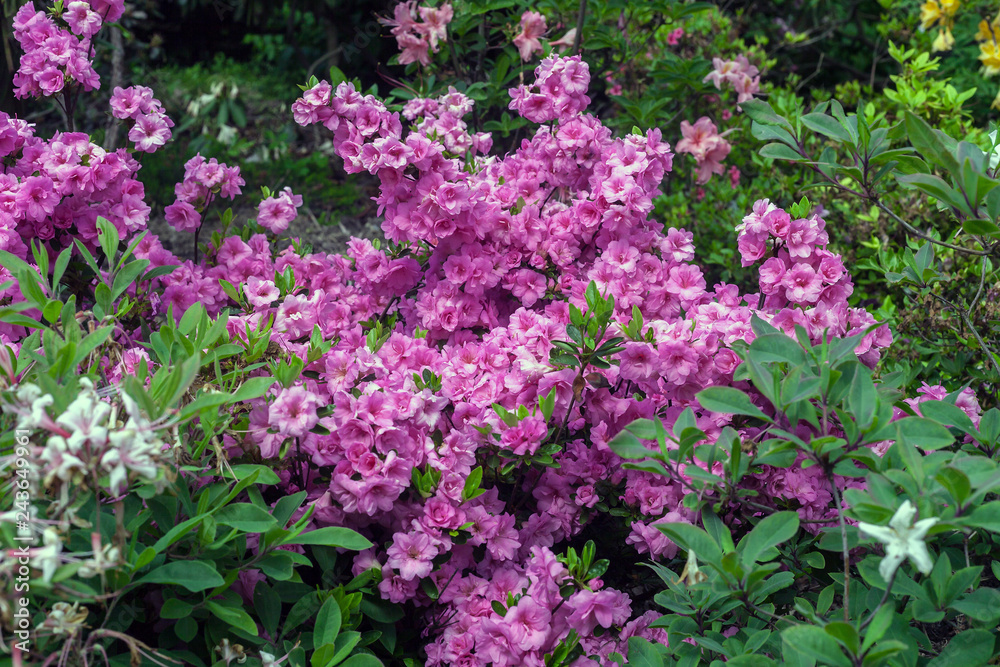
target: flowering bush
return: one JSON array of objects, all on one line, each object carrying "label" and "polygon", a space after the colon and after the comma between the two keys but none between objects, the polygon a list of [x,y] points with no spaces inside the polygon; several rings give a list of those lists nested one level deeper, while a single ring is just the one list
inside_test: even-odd
[{"label": "flowering bush", "polygon": [[[25,122],[2,115],[4,304],[0,316],[5,473],[16,492],[4,495],[1,619],[18,634],[13,663],[135,662],[363,667],[392,659],[435,665],[565,665],[747,663],[914,664],[920,640],[906,626],[963,616],[971,626],[938,651],[938,659],[981,664],[992,657],[999,609],[993,587],[977,588],[997,524],[993,496],[1000,411],[982,412],[974,394],[929,386],[907,403],[877,366],[893,339],[888,327],[849,301],[855,286],[823,218],[807,200],[783,208],[764,198],[740,215],[736,248],[755,280],[749,287],[707,281],[690,232],[654,221],[654,205],[675,155],[657,128],[619,136],[589,112],[591,68],[580,56],[548,55],[505,101],[531,131],[507,154],[493,154],[493,137],[469,122],[476,102],[460,90],[412,98],[398,109],[346,82],[310,81],[291,110],[297,124],[322,126],[347,171],[375,177],[385,240],[353,239],[343,255],[275,243],[303,202],[293,187],[263,193],[255,218],[235,227],[232,210],[193,260],[181,262],[147,232],[138,159],[167,141],[170,123],[149,89],[116,89],[110,112],[134,121],[134,148],[107,153],[78,132],[40,139]],[[171,226],[197,235],[213,200],[243,195],[240,169],[198,155],[189,161],[165,215]],[[750,96],[758,83],[748,61],[718,62],[702,81],[732,82],[744,112],[783,142],[773,157],[804,149],[790,123]],[[447,41],[452,9],[403,3],[391,23],[401,47],[420,64]],[[675,151],[692,153],[704,177],[719,173],[730,145],[707,117],[684,127]],[[26,39],[92,21],[80,3],[17,14]],[[800,123],[871,153],[888,135],[857,120],[820,121],[817,113]],[[536,54],[545,20],[524,14],[516,44],[524,60]],[[916,124],[929,160],[957,159]],[[630,581],[628,565],[648,560],[652,576]],[[886,544],[882,558],[861,536]]]}]

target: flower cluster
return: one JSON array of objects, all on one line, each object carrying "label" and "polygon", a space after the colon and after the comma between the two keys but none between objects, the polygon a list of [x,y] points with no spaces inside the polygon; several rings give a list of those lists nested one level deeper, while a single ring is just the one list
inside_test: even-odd
[{"label": "flower cluster", "polygon": [[565,58],[550,57],[543,61],[536,71],[535,82],[531,86],[523,84],[509,92],[512,98],[509,107],[530,121],[537,123],[543,123],[558,119],[565,120],[581,113],[590,104],[590,99],[586,94],[590,80],[589,68],[579,57]]},{"label": "flower cluster", "polygon": [[124,0],[96,0],[92,2],[75,0],[68,3],[58,20],[36,10],[32,1],[22,5],[14,17],[12,32],[24,51],[19,68],[14,77],[15,94],[18,98],[56,95],[75,82],[85,91],[94,90],[101,84],[91,62],[94,55],[92,40],[105,22],[116,22],[123,12]]},{"label": "flower cluster", "polygon": [[938,35],[933,42],[933,50],[938,51],[949,51],[954,45],[955,41],[952,31],[955,21],[955,17],[960,5],[960,0],[927,0],[920,6],[920,30],[925,31],[939,25]]},{"label": "flower cluster", "polygon": [[1000,36],[1000,17],[995,17],[990,23],[984,19],[979,24],[975,38],[979,43],[980,54],[978,58],[982,62],[984,76],[993,76],[1000,73],[1000,46],[997,41]]},{"label": "flower cluster", "polygon": [[[735,285],[709,285],[695,259],[692,233],[658,224],[649,217],[674,154],[656,129],[619,138],[587,111],[590,72],[581,58],[549,58],[539,64],[533,82],[511,90],[511,108],[540,126],[508,156],[489,156],[489,135],[470,135],[464,120],[473,102],[459,92],[409,102],[401,115],[350,85],[319,82],[292,105],[296,122],[327,127],[347,170],[376,176],[388,245],[353,239],[343,256],[273,248],[263,233],[223,238],[201,263],[185,262],[162,280],[164,289],[154,310],[180,317],[197,301],[211,314],[234,308],[225,326],[232,344],[247,345],[261,331],[280,356],[304,362],[302,375],[249,402],[246,432],[226,432],[221,441],[229,456],[276,461],[284,492],[305,491],[313,507],[311,526],[347,526],[368,534],[375,546],[355,559],[356,572],[377,568],[382,597],[422,608],[435,630],[427,649],[430,665],[537,665],[573,632],[589,657],[625,653],[630,636],[666,641],[647,613],[634,618],[630,597],[598,579],[575,576],[556,555],[614,503],[626,515],[627,543],[655,558],[674,556],[678,550],[656,524],[694,521],[681,481],[626,467],[606,443],[635,418],[660,418],[668,429],[688,406],[711,441],[731,419],[701,408],[694,396],[705,387],[731,384],[739,359],[733,348],[754,338],[750,322],[755,315],[788,332],[800,324],[812,339],[862,330],[874,322],[863,310],[848,309],[851,281],[839,257],[828,251],[821,218],[797,220],[763,200],[740,227],[740,250],[747,265],[772,255],[761,269],[759,294],[742,294]],[[123,397],[128,420],[115,430],[114,408],[86,386],[76,407],[51,416],[44,396],[26,389],[15,408],[27,427],[50,431],[38,468],[52,484],[71,484],[83,475],[97,476],[117,495],[135,478],[159,479],[164,446],[150,423]],[[50,217],[62,194],[53,175],[38,183],[25,160],[36,160],[65,180],[50,152],[91,151],[87,169],[107,158],[78,136],[62,135],[42,143],[21,123],[5,118],[0,145],[20,154],[5,177],[13,195],[0,197],[16,233]],[[579,369],[553,360],[554,345],[568,335],[572,308],[586,310],[590,285],[614,300],[610,333],[626,338],[614,364]],[[214,196],[233,198],[244,184],[238,169],[198,156],[189,161],[166,219],[178,229],[196,229]],[[805,517],[827,517],[832,493],[810,468],[767,471],[766,487],[798,500]],[[256,222],[275,234],[284,230],[302,201],[288,189],[262,201]],[[133,334],[120,333],[122,352],[106,375],[117,379],[149,361]],[[677,144],[705,164],[722,162],[714,126]],[[178,262],[151,236],[135,247],[136,255],[158,266]],[[857,351],[871,365],[891,339],[884,328],[871,331]],[[116,92],[113,109],[126,116],[152,97],[137,90]],[[639,335],[626,333],[637,312],[644,323]],[[469,494],[468,481],[478,474],[482,483]]]},{"label": "flower cluster", "polygon": [[126,89],[116,87],[111,98],[110,103],[114,117],[122,120],[130,119],[135,122],[127,137],[135,144],[136,150],[152,153],[171,139],[170,128],[174,126],[173,122],[166,114],[159,100],[153,97],[153,92],[150,88],[142,86],[132,86]]},{"label": "flower cluster", "polygon": [[[0,199],[0,248],[26,260],[28,254],[27,242],[34,238],[56,251],[71,244],[76,238],[92,248],[97,248],[97,218],[103,217],[111,221],[123,239],[146,228],[150,212],[142,183],[135,178],[140,165],[124,148],[111,153],[91,142],[86,134],[56,132],[48,141],[35,136],[33,125],[0,112]],[[9,324],[0,324],[0,338],[13,335]],[[19,288],[13,287],[2,293],[17,298]]]},{"label": "flower cluster", "polygon": [[731,146],[718,132],[717,128],[708,117],[701,117],[693,126],[686,120],[681,122],[681,129],[683,137],[677,144],[676,149],[678,153],[689,153],[695,158],[697,165],[697,177],[696,182],[700,185],[707,183],[712,174],[721,174],[725,171],[722,162],[731,151]]},{"label": "flower cluster", "polygon": [[713,58],[713,71],[704,77],[705,82],[712,81],[717,89],[722,90],[724,82],[730,84],[738,94],[737,105],[749,100],[759,91],[760,80],[758,68],[750,63],[745,55],[740,55],[734,60],[724,60],[720,58]]},{"label": "flower cluster", "polygon": [[232,200],[237,195],[242,193],[241,187],[245,184],[238,166],[229,167],[213,158],[207,160],[199,154],[186,163],[183,181],[175,186],[176,201],[165,208],[166,220],[169,224],[180,231],[193,231],[199,228],[202,222],[201,215],[217,195]]},{"label": "flower cluster", "polygon": [[400,49],[399,63],[404,65],[417,62],[424,66],[430,66],[430,52],[438,53],[440,42],[447,42],[447,26],[453,18],[453,9],[450,3],[444,3],[440,7],[418,6],[417,0],[408,0],[395,6],[393,19],[379,19],[380,23],[390,27]]},{"label": "flower cluster", "polygon": [[55,418],[48,414],[55,400],[34,384],[21,384],[18,388],[15,402],[4,407],[18,416],[18,428],[26,430],[40,429],[49,433],[44,445],[35,445],[33,454],[36,464],[31,469],[44,487],[73,486],[95,481],[113,497],[123,494],[132,479],[154,481],[165,479],[164,453],[167,447],[157,432],[165,425],[149,421],[141,412],[136,402],[127,395],[121,394],[120,402],[128,417],[123,425],[118,419],[119,407],[104,399],[96,392],[90,380],[82,377],[80,392],[74,401]]},{"label": "flower cluster", "polygon": [[438,98],[415,98],[405,105],[401,116],[415,124],[418,132],[428,138],[433,137],[439,140],[448,152],[454,154],[463,154],[470,151],[474,153],[488,153],[493,144],[490,133],[469,134],[467,125],[463,119],[472,109],[473,101],[465,95],[456,91],[453,87],[449,87],[449,93]]},{"label": "flower cluster", "polygon": [[[713,438],[729,419],[700,409],[692,397],[703,387],[730,383],[739,359],[730,346],[753,337],[749,319],[756,315],[787,331],[800,323],[817,341],[831,325],[836,336],[872,323],[870,315],[847,307],[851,284],[840,259],[828,252],[821,219],[782,224],[777,209],[761,202],[740,231],[746,260],[773,234],[756,217],[775,222],[774,244],[791,277],[779,292],[762,276],[762,294],[742,295],[733,285],[708,286],[694,259],[692,234],[674,228],[664,232],[648,218],[661,179],[671,169],[671,152],[656,132],[616,139],[595,118],[583,114],[589,73],[578,57],[543,61],[532,85],[513,90],[514,106],[535,122],[549,122],[506,158],[481,158],[459,123],[472,104],[459,94],[407,103],[403,118],[414,124],[405,134],[400,117],[347,84],[313,86],[294,106],[297,121],[327,126],[348,169],[377,175],[389,249],[355,239],[346,256],[297,255],[289,248],[272,260],[265,240],[227,238],[208,268],[187,267],[171,278],[172,286],[205,285],[216,270],[240,283],[253,311],[229,320],[235,339],[273,318],[271,339],[292,355],[305,359],[312,330],[335,342],[300,383],[254,401],[247,438],[225,440],[233,455],[246,449],[271,459],[293,442],[305,458],[284,473],[288,492],[304,489],[314,501],[316,525],[343,525],[367,531],[378,546],[357,559],[356,569],[380,568],[383,597],[428,606],[427,581],[440,593],[428,614],[456,619],[428,648],[431,664],[532,664],[575,629],[591,655],[624,650],[622,637],[647,631],[649,619],[629,622],[628,597],[595,581],[565,599],[550,594],[566,581],[554,547],[582,531],[605,501],[621,502],[633,515],[629,544],[656,557],[674,555],[677,548],[655,525],[661,521],[693,521],[678,483],[652,473],[625,469],[606,444],[630,420],[660,413],[668,427],[686,406],[697,408],[698,426]],[[548,354],[569,323],[568,303],[585,309],[584,290],[589,283],[615,298],[615,326],[624,328],[636,306],[649,327],[648,336],[626,342],[617,366],[598,371],[581,387],[574,370],[551,365]],[[549,425],[566,423],[566,435],[554,456],[559,468],[527,467],[511,489],[496,483],[474,498],[464,496],[465,481],[490,455],[514,462],[533,458],[552,446]],[[803,516],[827,516],[832,495],[815,473],[795,468],[770,472],[770,486],[800,496]],[[552,423],[535,413],[504,421],[495,406],[512,411],[552,395]],[[396,324],[376,346],[365,333],[364,322],[391,313]],[[858,348],[869,364],[890,339],[882,327]],[[283,295],[269,275],[290,271],[301,290]],[[821,290],[800,277],[807,269],[821,276]]]}]

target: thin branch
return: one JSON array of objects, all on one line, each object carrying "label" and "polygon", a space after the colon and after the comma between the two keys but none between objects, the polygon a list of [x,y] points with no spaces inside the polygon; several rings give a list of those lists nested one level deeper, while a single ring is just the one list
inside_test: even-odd
[{"label": "thin branch", "polygon": [[840,494],[837,488],[835,479],[832,473],[828,472],[827,477],[836,500],[840,526],[842,537],[842,554],[844,562],[844,592],[843,596],[844,614],[844,621],[850,623],[849,610],[850,561],[850,553],[846,528],[846,523],[844,517],[844,510]]},{"label": "thin branch", "polygon": [[587,0],[580,0],[577,22],[577,31],[574,40],[573,52],[576,54],[581,54],[582,37],[587,7]]},{"label": "thin branch", "polygon": [[955,245],[935,239],[919,231],[878,200],[874,198],[870,200],[881,210],[890,215],[893,219],[899,223],[910,233],[932,243],[968,254],[978,256],[988,256],[994,253],[996,246],[991,247],[989,250],[980,251]]},{"label": "thin branch", "polygon": [[859,630],[864,630],[872,621],[877,613],[885,603],[887,600],[899,569],[898,568],[893,571],[888,582],[882,598],[867,618],[863,621],[859,627]]},{"label": "thin branch", "polygon": [[986,274],[986,264],[987,260],[986,256],[983,256],[980,274],[980,283],[976,294],[970,305],[968,310],[970,318],[972,317],[984,290]]}]

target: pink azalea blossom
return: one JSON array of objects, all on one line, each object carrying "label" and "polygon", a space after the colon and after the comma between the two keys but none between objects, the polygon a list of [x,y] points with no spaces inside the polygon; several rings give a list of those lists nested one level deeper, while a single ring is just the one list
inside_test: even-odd
[{"label": "pink azalea blossom", "polygon": [[522,15],[520,23],[520,31],[513,39],[513,43],[517,47],[522,61],[528,61],[533,53],[541,51],[542,47],[539,38],[543,36],[547,28],[545,17],[540,13],[528,10]]}]

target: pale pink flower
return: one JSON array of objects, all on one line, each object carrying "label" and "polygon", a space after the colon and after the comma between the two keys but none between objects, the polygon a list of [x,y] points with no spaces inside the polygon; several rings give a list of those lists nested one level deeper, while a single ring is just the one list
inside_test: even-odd
[{"label": "pale pink flower", "polygon": [[268,417],[269,423],[281,433],[290,436],[303,436],[318,423],[317,409],[318,403],[317,397],[302,386],[295,386],[281,391],[277,399],[269,408]]},{"label": "pale pink flower", "polygon": [[520,24],[521,31],[513,39],[513,43],[518,49],[522,61],[530,60],[532,54],[543,49],[539,38],[543,36],[546,30],[546,19],[540,12],[526,11],[522,16]]}]

